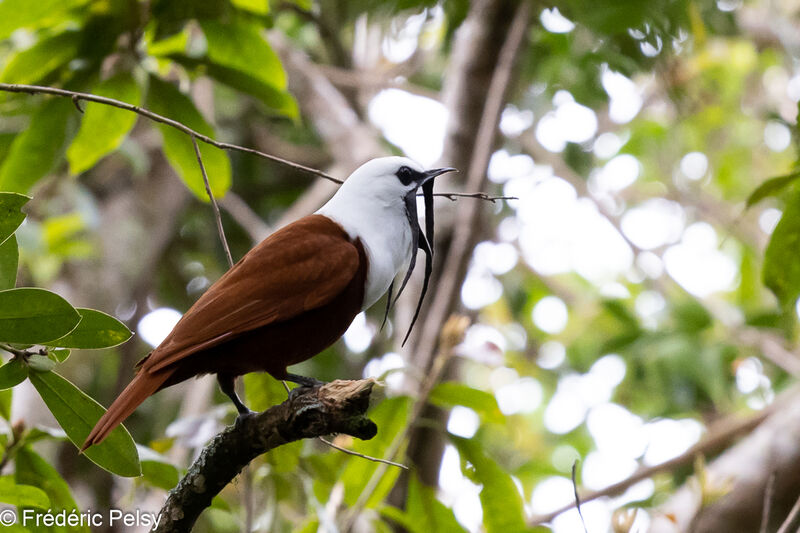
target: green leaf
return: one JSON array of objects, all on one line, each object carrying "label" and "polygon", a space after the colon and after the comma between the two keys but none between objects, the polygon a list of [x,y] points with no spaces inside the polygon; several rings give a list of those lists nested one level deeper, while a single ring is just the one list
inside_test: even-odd
[{"label": "green leaf", "polygon": [[432,488],[424,486],[418,479],[416,475],[412,475],[409,481],[407,503],[407,511],[415,526],[414,531],[421,533],[432,532],[439,532],[444,533],[457,532],[461,533],[467,531],[456,521],[453,511],[437,500],[435,492]]},{"label": "green leaf", "polygon": [[37,372],[49,372],[53,370],[56,366],[56,362],[47,356],[43,355],[36,354],[28,357],[27,363],[29,368]]},{"label": "green leaf", "polygon": [[797,259],[800,252],[800,192],[795,192],[787,202],[781,218],[772,234],[765,253],[763,272],[764,283],[777,297],[784,309],[788,309],[794,305],[800,293],[800,263]]},{"label": "green leaf", "polygon": [[431,391],[430,400],[432,403],[443,407],[451,407],[457,405],[467,407],[475,411],[482,416],[485,420],[495,422],[503,422],[503,416],[501,411],[500,411],[495,397],[490,393],[472,388],[464,384],[456,382],[443,382],[438,385]]},{"label": "green leaf", "polygon": [[0,390],[0,416],[9,422],[11,419],[11,405],[13,394],[12,389],[6,389],[4,390]]},{"label": "green leaf", "polygon": [[168,54],[169,58],[189,69],[199,69],[209,76],[234,89],[251,95],[259,100],[271,110],[290,118],[297,118],[299,114],[299,109],[295,100],[287,90],[278,89],[271,85],[265,83],[259,79],[241,71],[211,62],[206,59],[195,59],[182,54]]},{"label": "green leaf", "polygon": [[0,75],[0,81],[7,83],[24,84],[32,84],[40,81],[50,73],[73,59],[77,54],[81,38],[81,31],[67,31],[66,32],[41,40],[29,48],[14,55],[8,62]]},{"label": "green leaf", "polygon": [[[188,45],[190,36],[188,31],[185,27],[183,31],[156,41],[146,40],[147,51],[150,55],[157,56],[164,56],[175,53],[179,54],[186,52]],[[153,37],[146,33],[146,37]]]},{"label": "green leaf", "polygon": [[[69,438],[76,446],[81,447],[94,425],[105,412],[102,406],[67,380],[54,372],[31,373],[29,378],[49,409]],[[84,452],[84,455],[99,466],[115,474],[125,477],[135,477],[141,475],[141,468],[135,443],[124,426],[118,425],[102,443],[92,446]]]},{"label": "green leaf", "polygon": [[27,430],[24,435],[24,443],[29,444],[44,440],[55,440],[65,442],[69,441],[65,432],[60,428],[45,426],[37,426]]},{"label": "green leaf", "polygon": [[55,257],[66,258],[86,258],[92,255],[94,248],[90,241],[80,235],[87,227],[83,214],[79,212],[73,212],[62,215],[50,216],[42,222],[42,237],[49,253]]},{"label": "green leaf", "polygon": [[427,533],[431,532],[452,533],[463,533],[467,530],[459,524],[455,518],[453,511],[436,498],[435,491],[421,484],[416,475],[412,474],[409,479],[408,492],[405,511],[392,507],[384,506],[379,511],[385,516],[398,523],[411,533]]},{"label": "green leaf", "polygon": [[125,342],[133,335],[125,325],[115,318],[100,311],[82,308],[78,308],[81,320],[77,327],[64,337],[45,343],[46,345],[64,348],[93,349],[109,348]]},{"label": "green leaf", "polygon": [[13,476],[0,476],[0,502],[17,506],[36,507],[40,509],[47,510],[50,506],[50,499],[44,491],[34,486],[19,484],[15,482]]},{"label": "green leaf", "polygon": [[200,23],[208,44],[208,56],[211,62],[246,73],[277,89],[287,89],[287,78],[279,58],[262,34],[262,27],[240,20],[228,23],[222,23],[216,20],[205,20]]},{"label": "green leaf", "polygon": [[224,19],[234,15],[232,7],[229,0],[206,0],[199,2],[177,2],[173,0],[155,0],[150,4],[149,14],[154,26],[154,39],[160,39],[172,35],[184,29],[188,20]]},{"label": "green leaf", "polygon": [[169,490],[173,488],[178,484],[179,478],[179,472],[176,466],[174,465],[165,457],[151,449],[137,444],[137,448],[141,463],[144,480],[151,485],[165,490]]},{"label": "green leaf", "polygon": [[269,4],[268,0],[231,0],[231,3],[237,8],[251,12],[258,15],[267,15],[269,12]]},{"label": "green leaf", "polygon": [[748,209],[762,200],[767,197],[775,196],[778,194],[800,177],[800,171],[768,179],[760,184],[749,196],[746,201],[746,209]]},{"label": "green leaf", "polygon": [[0,390],[10,389],[25,380],[28,376],[28,367],[20,360],[15,358],[0,367]]},{"label": "green leaf", "polygon": [[58,363],[62,363],[68,359],[71,352],[71,350],[67,349],[57,349],[53,350],[49,350],[48,355],[51,359]]},{"label": "green leaf", "polygon": [[81,315],[68,302],[58,295],[49,291],[38,288],[17,288],[0,291],[0,341],[21,344],[39,344],[60,338],[72,331],[80,323]]},{"label": "green leaf", "polygon": [[11,237],[5,240],[0,246],[0,290],[15,288],[18,269],[18,262],[19,256],[17,240],[15,236],[11,234]]},{"label": "green leaf", "polygon": [[16,230],[27,216],[20,210],[31,198],[21,194],[6,192],[0,192],[0,243],[5,242]]},{"label": "green leaf", "polygon": [[251,95],[259,100],[271,110],[287,117],[295,119],[299,116],[299,110],[296,100],[287,90],[277,88],[245,73],[209,62],[206,66],[206,73],[216,80],[237,90]]},{"label": "green leaf", "polygon": [[8,155],[0,168],[0,189],[25,193],[40,179],[49,173],[60,160],[66,141],[77,112],[69,100],[57,98],[45,102],[32,116],[27,128],[14,139]]},{"label": "green leaf", "polygon": [[[244,388],[248,406],[257,411],[263,411],[286,400],[287,394],[282,382],[265,373],[251,373],[244,376]],[[289,472],[296,469],[299,462],[303,446],[302,442],[294,442],[279,447],[272,450],[265,455],[265,460],[270,466],[271,471],[278,473]]]},{"label": "green leaf", "polygon": [[173,465],[163,462],[142,460],[141,464],[144,480],[151,485],[165,490],[169,490],[175,487],[179,481],[179,474],[177,468]]},{"label": "green leaf", "polygon": [[[374,439],[367,441],[354,440],[351,447],[357,452],[374,457],[384,457],[388,448],[397,436],[406,426],[411,402],[409,397],[398,397],[384,400],[370,412],[370,417],[378,427],[378,434]],[[350,458],[347,462],[346,467],[338,478],[345,486],[344,503],[349,506],[354,505],[377,468],[377,464],[370,461],[354,461]],[[374,508],[382,502],[392,488],[400,472],[400,468],[388,468],[365,505],[369,508]]]},{"label": "green leaf", "polygon": [[38,0],[34,2],[27,0],[3,0],[0,4],[0,40],[6,39],[16,30],[22,28],[30,29],[48,26],[65,19],[69,10],[75,7],[86,3],[86,0]]},{"label": "green leaf", "polygon": [[[66,153],[71,173],[78,174],[90,168],[103,157],[118,148],[134,125],[138,116],[135,113],[99,103],[87,102],[80,129]],[[93,89],[94,94],[136,105],[141,103],[142,91],[131,74],[124,72],[102,82]]]},{"label": "green leaf", "polygon": [[297,6],[306,11],[310,11],[313,7],[312,0],[287,0],[287,3],[293,4]]},{"label": "green leaf", "polygon": [[696,333],[713,326],[713,318],[707,309],[700,303],[696,300],[679,301],[674,302],[671,312],[676,328],[682,331],[686,331],[692,333]]},{"label": "green leaf", "polygon": [[[411,533],[417,533],[416,524],[409,513],[395,507],[387,506],[383,506],[379,508],[379,512],[385,517],[389,518],[391,521],[395,522]],[[316,527],[311,531],[317,531]]]},{"label": "green leaf", "polygon": [[657,19],[658,4],[651,2],[642,2],[638,0],[614,0],[606,1],[597,6],[593,5],[591,9],[587,9],[587,5],[579,0],[570,0],[567,5],[573,8],[567,13],[572,15],[574,20],[578,21],[596,32],[611,34],[624,33],[628,28],[641,26],[647,21]]},{"label": "green leaf", "polygon": [[[70,512],[78,507],[71,494],[69,486],[56,470],[46,461],[29,447],[25,446],[17,450],[15,457],[15,470],[14,475],[16,482],[36,486],[46,493],[50,502],[50,508],[54,514],[64,509]],[[48,530],[55,533],[91,533],[88,526],[54,526]],[[49,531],[46,529],[34,529],[34,531]]]},{"label": "green leaf", "polygon": [[243,375],[243,380],[246,400],[249,407],[258,412],[263,411],[286,400],[287,394],[285,389],[281,381],[277,380],[267,373],[261,372],[258,373],[255,372]]},{"label": "green leaf", "polygon": [[[190,99],[179,91],[176,87],[155,77],[151,77],[148,94],[148,105],[152,111],[178,121],[200,133],[213,138],[214,132],[210,125],[205,121]],[[162,134],[164,142],[164,152],[167,158],[180,177],[197,198],[205,202],[209,201],[192,142],[188,135],[169,126],[159,124],[158,127]],[[221,198],[229,188],[231,183],[231,166],[227,155],[219,149],[198,141],[199,147],[212,191],[216,198]]]},{"label": "green leaf", "polygon": [[466,476],[471,478],[477,483],[482,485],[480,496],[483,512],[483,523],[487,533],[515,533],[527,531],[523,506],[522,498],[510,475],[502,470],[498,464],[484,454],[478,442],[473,440],[451,437],[452,441],[457,447],[463,459],[470,464],[462,467]]}]

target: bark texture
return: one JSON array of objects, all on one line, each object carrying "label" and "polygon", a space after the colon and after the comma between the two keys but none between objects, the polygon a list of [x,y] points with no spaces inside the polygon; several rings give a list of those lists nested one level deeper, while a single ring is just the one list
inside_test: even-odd
[{"label": "bark texture", "polygon": [[305,438],[312,438],[341,432],[367,441],[377,434],[377,426],[365,416],[374,380],[345,381],[338,380],[318,387],[296,389],[291,392],[288,400],[263,412],[239,418],[236,423],[215,437],[203,450],[176,487],[172,489],[160,513],[161,517],[156,532],[189,532],[202,511],[210,505],[213,498],[252,460],[262,454],[284,444]]}]

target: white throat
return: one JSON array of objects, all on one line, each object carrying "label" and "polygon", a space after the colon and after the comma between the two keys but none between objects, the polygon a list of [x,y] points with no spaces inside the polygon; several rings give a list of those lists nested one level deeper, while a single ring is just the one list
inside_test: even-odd
[{"label": "white throat", "polygon": [[326,216],[343,227],[351,239],[360,238],[369,260],[364,299],[362,310],[369,308],[386,292],[397,274],[407,266],[411,257],[411,231],[402,197],[398,195],[383,195],[361,190],[355,186],[349,187],[346,181],[335,196],[315,213]]}]

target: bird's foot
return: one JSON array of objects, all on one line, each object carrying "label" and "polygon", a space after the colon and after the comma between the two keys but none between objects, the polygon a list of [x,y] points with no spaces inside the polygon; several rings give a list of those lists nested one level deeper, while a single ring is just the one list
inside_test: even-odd
[{"label": "bird's foot", "polygon": [[302,393],[309,389],[318,388],[326,384],[325,382],[312,378],[291,374],[287,374],[284,379],[286,381],[290,381],[299,385],[299,386],[289,391],[288,396],[289,400],[293,400],[297,395]]},{"label": "bird's foot", "polygon": [[257,415],[258,413],[254,411],[248,409],[245,411],[240,411],[235,420],[234,425],[239,425],[244,422],[244,421]]},{"label": "bird's foot", "polygon": [[284,380],[292,382],[297,384],[301,387],[311,387],[309,388],[320,387],[327,383],[313,378],[291,374],[286,374]]}]

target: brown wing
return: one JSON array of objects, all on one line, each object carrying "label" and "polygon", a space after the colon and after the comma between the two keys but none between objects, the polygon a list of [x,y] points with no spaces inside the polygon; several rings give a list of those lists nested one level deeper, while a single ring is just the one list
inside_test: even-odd
[{"label": "brown wing", "polygon": [[208,289],[186,313],[168,336],[142,363],[141,370],[149,372],[158,371],[189,355],[209,348],[247,332],[270,324],[287,320],[304,312],[324,305],[336,297],[350,282],[358,269],[359,257],[357,249],[340,226],[322,215],[311,215],[285,227],[270,236],[245,255],[236,265]]}]

